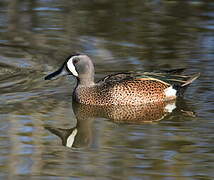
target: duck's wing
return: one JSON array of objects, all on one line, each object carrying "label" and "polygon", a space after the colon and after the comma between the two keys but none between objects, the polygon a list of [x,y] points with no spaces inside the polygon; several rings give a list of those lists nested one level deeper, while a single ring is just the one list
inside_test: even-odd
[{"label": "duck's wing", "polygon": [[184,87],[186,87],[190,84],[201,75],[198,73],[190,75],[184,75],[180,74],[185,70],[183,69],[173,69],[171,70],[165,70],[157,72],[153,72],[133,73],[122,73],[112,74],[105,77],[99,81],[97,82],[100,83],[104,83],[111,84],[113,83],[134,80],[147,81],[145,80],[152,81],[157,81],[161,82],[170,86],[172,86],[179,90],[184,88],[185,89]]},{"label": "duck's wing", "polygon": [[157,80],[162,81],[171,85],[175,85],[183,87],[189,85],[191,83],[200,76],[200,73],[199,73],[188,75],[177,74],[173,72],[174,73],[164,72],[147,72],[141,73],[143,74],[136,77],[139,78],[142,76],[142,78],[154,80]]},{"label": "duck's wing", "polygon": [[132,73],[118,73],[114,74],[111,74],[106,76],[98,81],[97,83],[110,83],[121,82],[127,80],[131,80],[135,78],[135,75]]}]

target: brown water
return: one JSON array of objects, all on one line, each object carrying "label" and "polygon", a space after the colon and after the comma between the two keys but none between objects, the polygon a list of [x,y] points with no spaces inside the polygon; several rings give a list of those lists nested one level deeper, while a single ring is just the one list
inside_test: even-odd
[{"label": "brown water", "polygon": [[[214,101],[213,97],[214,57],[214,2],[206,0],[161,0],[129,1],[97,0],[93,1],[45,0],[0,0],[0,7],[0,152],[0,179],[7,179],[132,179],[197,180],[209,180],[214,179]],[[154,106],[148,108],[142,107],[127,113],[127,108],[113,108],[106,110],[72,104],[72,91],[75,81],[72,77],[45,82],[43,77],[57,68],[63,63],[65,57],[74,52],[80,52],[88,54],[93,59],[96,66],[96,79],[100,78],[107,74],[123,71],[147,71],[170,68],[188,68],[187,73],[202,72],[201,77],[191,85],[186,94],[185,98],[176,102],[176,108],[171,113],[164,110],[165,105],[160,107]]]}]

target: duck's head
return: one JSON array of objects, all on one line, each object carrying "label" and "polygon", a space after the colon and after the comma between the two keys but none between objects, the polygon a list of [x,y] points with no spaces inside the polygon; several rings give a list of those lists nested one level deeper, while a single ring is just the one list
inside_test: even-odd
[{"label": "duck's head", "polygon": [[57,77],[68,75],[72,75],[79,79],[81,83],[82,82],[86,81],[93,82],[94,80],[94,68],[93,64],[91,60],[87,55],[79,54],[74,54],[76,55],[71,55],[68,57],[66,59],[62,66],[56,71],[50,74],[45,77],[45,80],[49,80],[59,78]]}]

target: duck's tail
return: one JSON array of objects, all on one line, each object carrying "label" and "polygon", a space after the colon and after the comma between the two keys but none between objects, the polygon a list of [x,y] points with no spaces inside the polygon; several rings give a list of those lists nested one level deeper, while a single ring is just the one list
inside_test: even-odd
[{"label": "duck's tail", "polygon": [[180,86],[184,87],[189,85],[200,76],[200,73],[196,73],[196,74],[189,76],[190,77],[186,80],[187,81]]},{"label": "duck's tail", "polygon": [[177,90],[177,96],[182,96],[187,88],[188,88],[189,85],[200,76],[200,73],[196,73],[196,74],[186,76],[183,80],[182,83],[175,83],[173,86],[173,88]]}]

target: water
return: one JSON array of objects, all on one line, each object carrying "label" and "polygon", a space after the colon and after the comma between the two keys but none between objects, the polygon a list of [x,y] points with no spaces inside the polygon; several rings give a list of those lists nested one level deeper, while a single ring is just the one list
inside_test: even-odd
[{"label": "water", "polygon": [[[191,0],[185,1],[150,0],[144,1],[108,1],[104,0],[84,1],[30,0],[26,1],[10,0],[1,0],[0,5],[0,146],[0,179],[131,179],[135,180],[142,179],[187,180],[192,179],[209,180],[214,179],[214,154],[213,136],[214,126],[213,121],[214,109],[213,92],[214,60],[214,3],[210,1]],[[63,62],[65,57],[74,52],[80,52],[88,54],[94,60],[97,80],[107,74],[123,71],[147,71],[170,68],[188,68],[188,73],[201,72],[201,77],[191,85],[184,98],[176,102],[176,108],[170,113],[164,112],[164,107],[155,107],[143,118],[133,120],[125,116],[121,119],[119,115],[126,115],[123,109],[111,109],[107,111],[72,104],[72,89],[75,83],[73,78],[63,78],[53,81],[44,81],[44,76],[58,68]],[[144,108],[134,110],[134,113],[141,113]]]}]

